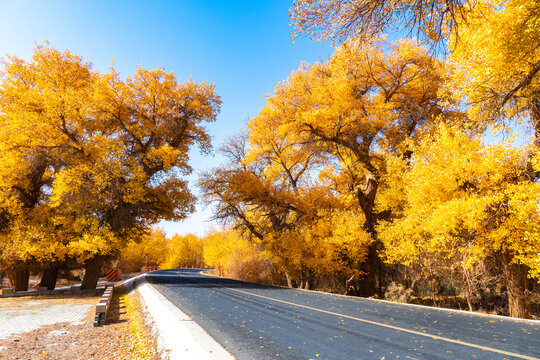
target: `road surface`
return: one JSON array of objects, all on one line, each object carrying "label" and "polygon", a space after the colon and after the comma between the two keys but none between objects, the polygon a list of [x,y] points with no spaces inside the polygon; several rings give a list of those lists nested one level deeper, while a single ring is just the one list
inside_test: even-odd
[{"label": "road surface", "polygon": [[540,322],[524,321],[392,303],[381,301],[261,285],[205,275],[194,269],[154,271],[146,277],[161,293],[195,321],[239,360],[290,359],[323,359],[340,360],[363,359],[540,359]]}]

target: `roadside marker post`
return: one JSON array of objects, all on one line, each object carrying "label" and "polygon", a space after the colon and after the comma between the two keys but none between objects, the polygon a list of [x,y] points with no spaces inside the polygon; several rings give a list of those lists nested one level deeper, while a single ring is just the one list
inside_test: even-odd
[{"label": "roadside marker post", "polygon": [[119,269],[112,269],[107,271],[107,281],[110,282],[118,281],[120,278],[120,276],[121,274]]}]

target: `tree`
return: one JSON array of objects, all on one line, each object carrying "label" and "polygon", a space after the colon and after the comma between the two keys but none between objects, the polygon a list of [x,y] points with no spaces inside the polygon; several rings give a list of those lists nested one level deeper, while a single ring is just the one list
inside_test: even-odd
[{"label": "tree", "polygon": [[[113,142],[104,154],[99,154],[101,147],[96,150],[102,160],[100,170],[86,164],[65,173],[65,177],[59,178],[58,188],[68,190],[56,192],[55,197],[74,206],[79,212],[92,213],[98,212],[114,233],[122,237],[131,236],[130,232],[142,230],[162,219],[180,220],[193,210],[194,199],[180,175],[190,173],[188,150],[195,143],[205,152],[210,148],[210,142],[202,124],[208,121],[214,121],[221,101],[213,92],[213,85],[198,85],[190,80],[182,84],[177,83],[174,75],[160,69],[151,71],[138,69],[134,77],[122,82],[114,72],[104,77],[97,92],[98,102],[97,114],[107,129],[107,138]],[[79,184],[75,190],[72,186],[63,187],[62,184]],[[88,201],[87,194],[93,193],[92,202]]]},{"label": "tree", "polygon": [[[289,286],[313,287],[319,277],[340,275],[338,280],[344,284],[343,274],[354,270],[344,269],[338,265],[348,261],[348,265],[355,264],[362,258],[365,246],[352,247],[344,245],[352,239],[330,239],[336,231],[328,219],[336,219],[345,212],[343,201],[327,188],[325,181],[317,177],[327,159],[301,143],[290,141],[297,135],[281,133],[279,119],[259,117],[250,121],[249,138],[238,137],[231,140],[223,149],[229,155],[230,163],[205,174],[199,182],[208,202],[215,202],[217,206],[215,217],[228,223],[250,235],[252,246],[257,248],[285,274]],[[310,230],[315,227],[321,231],[316,234]]]},{"label": "tree", "polygon": [[465,99],[469,116],[475,123],[483,125],[490,124],[507,127],[511,120],[527,119],[534,132],[534,145],[537,149],[540,145],[540,29],[537,24],[540,19],[540,6],[537,1],[510,1],[504,2],[482,1],[473,9],[468,11],[470,20],[461,26],[459,42],[454,35],[451,39],[454,49],[450,57],[456,68],[450,86],[460,100]]},{"label": "tree", "polygon": [[[532,132],[532,141],[524,156],[526,164],[525,170],[520,173],[521,179],[533,182],[529,184],[523,183],[519,185],[534,190],[540,173],[535,163],[540,143],[540,33],[538,25],[540,18],[540,7],[537,1],[482,1],[473,9],[468,9],[469,21],[461,27],[459,40],[454,36],[450,39],[454,49],[450,57],[456,68],[452,81],[448,86],[467,107],[468,115],[477,127],[484,128],[491,125],[499,129],[520,128],[523,140]],[[531,269],[528,261],[518,261],[507,269],[507,276],[513,278],[515,283],[508,289],[511,310],[519,316],[528,314],[528,307],[523,292],[527,285],[527,273],[534,272],[534,261]],[[499,214],[501,223],[512,216],[512,209],[507,213],[502,208]],[[501,261],[507,262],[517,256],[512,253]],[[523,190],[526,194],[533,190]],[[515,194],[508,199],[516,199]]]},{"label": "tree", "polygon": [[[210,201],[217,201],[216,217],[235,219],[263,243],[275,262],[279,262],[287,273],[301,274],[301,283],[311,282],[316,268],[332,268],[327,266],[314,265],[316,257],[329,259],[314,254],[312,250],[345,229],[338,229],[324,220],[352,210],[360,211],[360,216],[351,217],[358,221],[369,236],[368,256],[360,255],[344,244],[344,254],[349,249],[351,264],[357,264],[359,259],[368,259],[357,271],[366,274],[364,283],[358,289],[366,296],[374,293],[377,281],[380,287],[380,264],[377,254],[379,247],[375,226],[378,221],[389,216],[389,209],[376,201],[380,185],[384,188],[386,153],[410,157],[408,146],[404,140],[416,137],[429,130],[431,124],[456,115],[442,109],[438,92],[445,77],[444,65],[427,54],[426,50],[409,41],[392,44],[390,54],[386,55],[381,45],[364,46],[351,41],[338,49],[332,58],[323,64],[304,65],[297,71],[292,73],[287,81],[277,86],[274,95],[268,97],[268,103],[258,116],[249,122],[249,141],[234,140],[225,148],[233,163],[205,175],[201,181],[203,191]],[[313,229],[321,229],[320,236]],[[358,239],[365,238],[358,233]]]},{"label": "tree", "polygon": [[455,31],[459,24],[467,21],[468,14],[463,8],[468,7],[474,7],[476,1],[462,0],[447,0],[441,1],[433,0],[425,1],[417,0],[413,1],[357,0],[295,0],[290,12],[291,22],[296,28],[292,35],[296,37],[302,34],[306,34],[317,39],[345,40],[349,38],[356,38],[362,41],[371,41],[386,32],[392,32],[399,33],[406,29],[411,33],[416,33],[420,38],[436,44],[444,40],[451,31]]},{"label": "tree", "polygon": [[[231,224],[237,229],[243,229],[249,233],[255,243],[272,253],[274,258],[278,258],[283,271],[289,276],[297,276],[291,273],[291,262],[285,261],[291,253],[287,251],[276,253],[278,248],[273,245],[285,234],[291,234],[297,228],[305,225],[306,219],[318,217],[316,207],[324,208],[330,205],[330,197],[322,191],[320,185],[310,180],[310,173],[319,163],[316,156],[302,150],[300,145],[291,143],[287,136],[281,136],[271,131],[258,132],[256,123],[251,122],[252,129],[248,149],[246,148],[248,139],[244,136],[233,138],[222,150],[231,159],[230,163],[203,175],[199,183],[208,202],[215,202],[217,206],[215,218]],[[271,125],[260,123],[261,127]],[[306,269],[302,276],[307,277]]]},{"label": "tree", "polygon": [[192,234],[181,235],[175,234],[170,241],[170,249],[169,256],[166,263],[166,267],[171,268],[191,267],[196,268],[204,267],[204,257],[203,253],[205,246],[205,239]]},{"label": "tree", "polygon": [[159,268],[166,267],[166,262],[171,253],[170,242],[165,233],[159,229],[153,228],[147,235],[142,238],[139,242],[132,240],[126,243],[120,251],[120,259],[119,266],[123,272],[139,272],[146,265]]},{"label": "tree", "polygon": [[240,232],[229,229],[225,229],[221,231],[212,231],[204,236],[204,260],[207,265],[214,268],[220,276],[226,276],[248,281],[256,281],[261,282],[274,283],[274,267],[269,260],[251,240],[247,236],[243,236]]},{"label": "tree", "polygon": [[9,57],[4,63],[0,88],[0,147],[3,166],[0,170],[0,185],[2,200],[2,262],[7,265],[8,272],[20,272],[26,276],[19,277],[14,275],[13,283],[16,289],[25,290],[28,285],[28,266],[41,262],[62,261],[67,251],[63,247],[70,240],[60,237],[64,234],[57,230],[54,212],[48,204],[52,182],[56,172],[68,158],[80,157],[77,147],[71,147],[67,134],[63,132],[67,123],[76,123],[79,114],[84,113],[88,110],[89,88],[92,82],[92,75],[89,64],[83,64],[80,58],[67,52],[63,54],[51,48],[39,46],[35,50],[33,62],[29,63],[14,57]]},{"label": "tree", "polygon": [[[418,137],[440,119],[450,118],[456,114],[444,111],[440,104],[442,100],[438,92],[445,77],[444,64],[429,56],[426,50],[409,40],[390,45],[391,50],[387,56],[380,45],[363,46],[351,41],[337,49],[335,54],[327,62],[310,66],[306,65],[291,74],[286,82],[279,85],[256,121],[262,122],[266,119],[279,119],[279,133],[295,134],[297,143],[308,144],[315,151],[333,159],[336,163],[334,178],[342,183],[341,188],[356,198],[358,208],[364,216],[363,228],[376,240],[378,235],[375,226],[379,220],[388,218],[391,212],[376,200],[379,190],[384,184],[386,154],[396,154],[406,158],[411,156],[405,140]],[[377,254],[380,242],[374,241],[370,247],[368,259],[363,270],[367,274],[361,288],[363,295],[372,295],[380,279],[381,269]]]},{"label": "tree", "polygon": [[[437,267],[449,260],[459,263],[463,272],[471,271],[477,263],[486,259],[494,259],[503,269],[507,291],[510,315],[517,317],[530,317],[530,309],[527,276],[537,276],[540,221],[538,209],[539,184],[522,179],[521,174],[526,170],[523,151],[504,144],[485,145],[480,138],[448,127],[444,127],[433,135],[422,140],[414,150],[414,155],[410,168],[401,179],[408,185],[404,188],[408,202],[397,219],[379,225],[380,234],[385,246],[387,259],[409,265],[418,265],[428,268]],[[524,271],[524,266],[529,268],[531,272]]]},{"label": "tree", "polygon": [[[18,200],[26,210],[39,206],[55,214],[51,222],[57,235],[61,233],[67,236],[63,240],[70,256],[86,263],[86,271],[83,287],[95,287],[105,256],[116,256],[120,244],[130,237],[139,237],[153,224],[161,219],[176,220],[184,218],[193,208],[193,198],[181,176],[190,172],[188,151],[196,143],[204,152],[209,150],[210,142],[203,123],[215,120],[220,106],[220,101],[211,84],[198,84],[190,80],[179,84],[173,74],[160,69],[150,70],[138,69],[134,76],[122,81],[114,70],[104,75],[91,71],[91,64],[82,62],[80,57],[45,46],[36,46],[32,63],[10,56],[4,65],[0,94],[0,119],[2,126],[1,148],[9,163],[15,164],[21,160],[41,159],[35,175],[24,168],[23,162],[16,166],[17,170],[0,178],[3,191],[10,199],[7,204],[15,204]],[[28,217],[12,216],[9,209],[2,212],[3,234],[9,238],[15,219],[28,226]],[[21,185],[31,201],[21,203]]]}]

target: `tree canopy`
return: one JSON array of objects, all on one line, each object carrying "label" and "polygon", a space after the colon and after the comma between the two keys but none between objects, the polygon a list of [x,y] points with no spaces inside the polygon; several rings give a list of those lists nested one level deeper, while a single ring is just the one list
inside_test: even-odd
[{"label": "tree canopy", "polygon": [[290,12],[292,25],[296,28],[292,35],[296,37],[305,34],[318,40],[329,39],[343,41],[350,38],[354,38],[368,42],[387,33],[396,33],[417,35],[422,39],[435,44],[445,39],[451,31],[456,31],[460,24],[468,19],[467,9],[475,7],[477,1],[463,0],[430,0],[426,1],[418,0],[411,1],[359,0],[295,0]]},{"label": "tree canopy", "polygon": [[105,75],[92,70],[90,64],[68,51],[61,52],[47,45],[38,45],[30,62],[10,55],[4,60],[0,88],[0,122],[2,126],[0,137],[0,155],[5,166],[0,170],[2,244],[1,258],[5,261],[41,261],[47,259],[63,260],[68,257],[84,261],[100,255],[114,254],[126,238],[139,236],[151,225],[162,219],[177,220],[185,218],[193,209],[194,198],[181,176],[191,172],[188,151],[195,144],[205,151],[210,150],[210,141],[203,124],[215,120],[220,107],[220,100],[211,84],[198,84],[190,80],[180,84],[172,74],[160,69],[139,69],[124,81],[114,69]]},{"label": "tree canopy", "polygon": [[[494,294],[503,288],[511,316],[530,317],[532,294],[539,287],[528,279],[538,279],[538,158],[540,113],[538,95],[538,5],[536,1],[462,1],[394,2],[359,0],[298,0],[290,10],[295,37],[306,34],[319,40],[329,39],[338,42],[333,55],[325,62],[301,65],[267,97],[267,105],[249,122],[247,135],[231,140],[224,148],[230,162],[202,176],[200,183],[207,200],[216,204],[215,218],[224,220],[251,236],[252,246],[260,250],[286,277],[289,285],[330,284],[349,293],[380,296],[392,281],[409,282],[416,292],[430,293],[435,303],[437,289],[459,287],[473,310],[476,296],[485,299],[486,288]],[[518,133],[519,141],[490,143],[484,137],[486,131]],[[386,35],[413,34],[420,39],[385,40]],[[438,46],[446,50],[441,53],[433,50]]]}]

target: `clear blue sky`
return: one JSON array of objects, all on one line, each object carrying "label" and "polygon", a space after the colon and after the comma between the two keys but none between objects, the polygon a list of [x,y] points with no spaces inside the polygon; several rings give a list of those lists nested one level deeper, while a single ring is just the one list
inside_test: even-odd
[{"label": "clear blue sky", "polygon": [[[168,71],[173,71],[181,82],[191,76],[196,81],[205,80],[214,83],[223,103],[217,122],[208,126],[215,147],[219,147],[226,138],[244,129],[249,118],[256,116],[265,103],[265,95],[270,94],[277,83],[282,80],[303,61],[309,62],[324,61],[333,52],[329,45],[302,39],[292,43],[288,12],[293,0],[252,0],[238,1],[228,0],[128,1],[51,1],[0,0],[0,55],[13,54],[26,59],[30,59],[35,42],[42,43],[46,40],[53,46],[61,50],[68,49],[94,64],[95,69],[106,73],[114,58],[114,66],[124,77],[130,75],[137,67],[152,68],[160,65]],[[188,220],[178,223],[160,223],[161,227],[170,235],[192,232],[202,235],[212,224],[205,221],[211,216],[211,211],[198,204],[197,211]],[[222,160],[217,157],[202,157],[196,152],[192,152],[192,167],[197,171],[217,166]],[[191,184],[197,176],[190,176]]]}]

